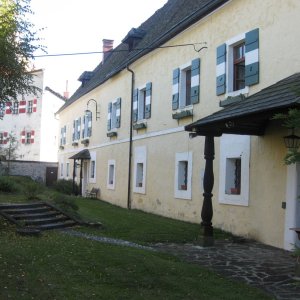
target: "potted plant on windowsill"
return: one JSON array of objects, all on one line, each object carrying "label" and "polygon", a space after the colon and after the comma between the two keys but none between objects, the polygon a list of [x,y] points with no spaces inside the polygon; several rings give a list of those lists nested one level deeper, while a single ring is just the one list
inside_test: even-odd
[{"label": "potted plant on windowsill", "polygon": [[230,189],[231,193],[231,194],[238,195],[240,194],[240,188],[232,188]]},{"label": "potted plant on windowsill", "polygon": [[60,150],[64,150],[64,146],[62,145],[60,145],[59,148]]}]

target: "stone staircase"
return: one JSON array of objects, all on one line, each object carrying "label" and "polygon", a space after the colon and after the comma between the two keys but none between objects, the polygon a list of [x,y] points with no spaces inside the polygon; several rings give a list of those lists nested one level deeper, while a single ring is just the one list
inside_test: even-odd
[{"label": "stone staircase", "polygon": [[0,204],[0,214],[5,218],[11,222],[17,225],[18,229],[16,230],[20,233],[33,232],[37,233],[41,231],[47,230],[58,229],[75,226],[76,225],[81,225],[81,223],[52,205],[48,203],[44,202],[36,202],[34,203],[28,203],[24,204],[18,203],[12,203]]}]

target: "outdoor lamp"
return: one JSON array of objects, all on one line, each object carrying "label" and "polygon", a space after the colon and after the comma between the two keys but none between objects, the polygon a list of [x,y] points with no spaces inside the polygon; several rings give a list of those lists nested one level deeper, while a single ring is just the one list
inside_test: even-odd
[{"label": "outdoor lamp", "polygon": [[87,114],[91,112],[88,108],[90,100],[91,101],[95,102],[96,108],[96,121],[97,121],[99,117],[100,119],[100,112],[98,112],[97,104],[96,100],[92,99],[90,99],[89,101],[88,99],[87,106],[87,107],[85,111],[86,115]]},{"label": "outdoor lamp", "polygon": [[295,150],[299,148],[300,144],[300,137],[294,134],[294,127],[292,130],[292,134],[287,136],[283,137],[286,148],[290,149],[291,150]]}]

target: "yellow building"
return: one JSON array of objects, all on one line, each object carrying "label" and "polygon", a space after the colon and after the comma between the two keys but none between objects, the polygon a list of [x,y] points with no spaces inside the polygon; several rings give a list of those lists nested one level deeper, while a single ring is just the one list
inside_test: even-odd
[{"label": "yellow building", "polygon": [[[204,144],[206,139],[212,145],[213,136],[215,149],[214,170],[215,178],[212,193],[213,225],[238,235],[249,237],[277,247],[289,249],[297,242],[295,233],[288,228],[300,226],[300,204],[296,201],[300,179],[298,165],[286,166],[283,161],[286,150],[282,137],[289,133],[278,121],[271,120],[274,113],[298,105],[299,100],[289,86],[300,84],[299,40],[300,4],[299,0],[185,0],[170,0],[139,27],[131,29],[120,45],[112,50],[112,41],[104,40],[104,59],[94,70],[85,72],[80,76],[81,86],[59,111],[61,134],[61,143],[59,151],[59,174],[61,178],[74,179],[80,184],[81,193],[99,187],[101,199],[121,206],[134,208],[178,219],[200,223],[204,192],[209,199],[210,191],[203,190],[203,180],[207,164],[204,158]],[[210,215],[206,221],[201,222],[210,223]]]}]

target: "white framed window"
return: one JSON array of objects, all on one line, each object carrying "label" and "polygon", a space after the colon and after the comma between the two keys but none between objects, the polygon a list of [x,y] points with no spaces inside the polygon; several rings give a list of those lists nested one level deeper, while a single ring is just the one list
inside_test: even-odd
[{"label": "white framed window", "polygon": [[91,137],[92,133],[92,113],[91,111],[87,111],[83,118],[82,129],[82,136],[83,140],[85,138]]},{"label": "white framed window", "polygon": [[188,65],[188,66],[181,68],[180,73],[180,83],[179,104],[179,108],[183,108],[191,105],[191,64]]},{"label": "white framed window", "polygon": [[66,177],[69,178],[70,176],[70,164],[68,161],[66,164]]},{"label": "white framed window", "polygon": [[115,101],[111,102],[108,103],[108,113],[107,126],[107,130],[110,131],[113,129],[120,128],[121,124],[121,98],[117,98]]},{"label": "white framed window", "polygon": [[186,199],[191,199],[192,193],[191,194],[192,188],[192,152],[184,152],[182,153],[176,153],[175,158],[175,171],[174,190],[174,194],[175,198]]},{"label": "white framed window", "polygon": [[134,90],[133,101],[133,122],[137,122],[145,120],[151,118],[151,111],[152,91],[152,82],[148,82],[147,84],[142,86],[137,89]]},{"label": "white framed window", "polygon": [[249,173],[250,151],[250,136],[230,135],[224,134],[220,140],[220,157],[219,190],[219,203],[235,205],[248,206],[249,198]]},{"label": "white framed window", "polygon": [[200,59],[196,58],[190,62],[180,67],[173,70],[172,100],[172,109],[175,110],[179,109],[181,110],[185,108],[193,105],[199,103],[200,99]]},{"label": "white framed window", "polygon": [[115,189],[115,179],[116,165],[116,161],[114,160],[108,160],[108,164],[107,179],[107,188],[110,189]]},{"label": "white framed window", "polygon": [[14,101],[13,103],[12,110],[12,114],[18,114],[19,112],[19,102],[18,101]]},{"label": "white framed window", "polygon": [[223,44],[217,47],[216,83],[216,91],[217,95],[225,94],[226,97],[230,96],[233,97],[242,94],[247,94],[249,91],[249,86],[259,83],[259,28],[238,35],[228,40]]},{"label": "white framed window", "polygon": [[32,113],[33,111],[33,100],[29,100],[27,103],[27,113]]},{"label": "white framed window", "polygon": [[60,164],[60,177],[63,178],[64,178],[64,164],[62,161]]},{"label": "white framed window", "polygon": [[90,159],[89,170],[89,182],[92,183],[96,183],[96,153],[95,151],[90,151],[91,161]]},{"label": "white framed window", "polygon": [[134,170],[133,191],[136,193],[146,194],[146,170],[147,166],[146,162],[147,154],[147,150],[145,146],[139,146],[141,147],[136,147],[134,150]]}]

